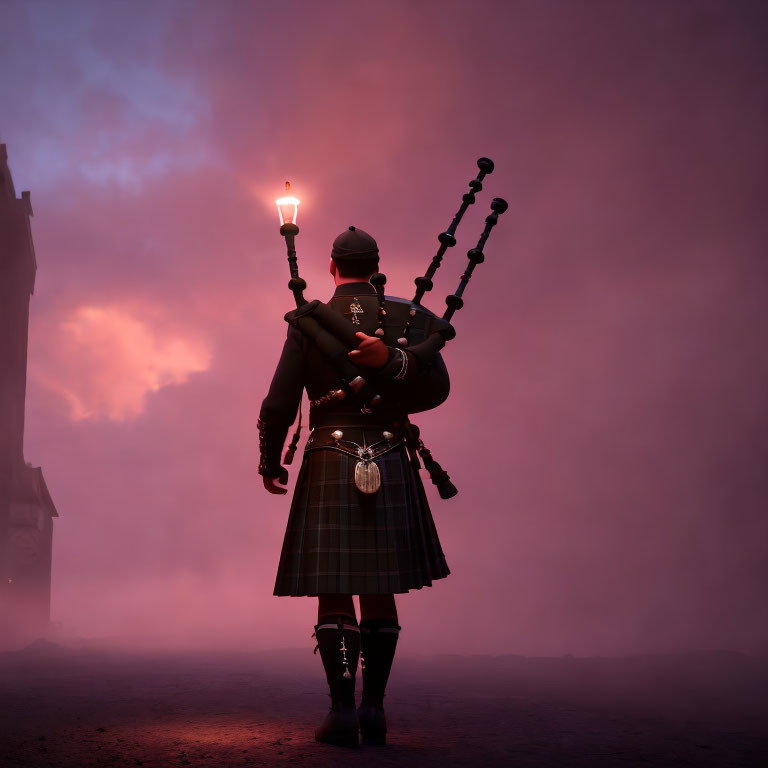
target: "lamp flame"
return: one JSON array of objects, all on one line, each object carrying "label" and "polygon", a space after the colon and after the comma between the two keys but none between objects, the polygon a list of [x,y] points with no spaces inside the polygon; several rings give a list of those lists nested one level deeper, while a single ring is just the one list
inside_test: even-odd
[{"label": "lamp flame", "polygon": [[[298,198],[291,196],[285,196],[275,200],[277,205],[280,218],[280,225],[289,224],[296,224],[298,208],[300,201]],[[290,181],[285,182],[286,192],[290,192]]]}]

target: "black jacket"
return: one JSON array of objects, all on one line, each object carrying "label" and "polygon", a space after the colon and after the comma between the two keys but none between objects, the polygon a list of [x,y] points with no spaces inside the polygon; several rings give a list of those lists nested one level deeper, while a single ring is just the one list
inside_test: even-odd
[{"label": "black jacket", "polygon": [[[403,373],[403,358],[396,350],[398,338],[402,336],[404,321],[410,319],[411,326],[408,338],[410,343],[421,341],[429,332],[429,324],[434,315],[420,306],[412,317],[410,302],[393,297],[385,297],[384,341],[390,347],[388,363],[379,370],[360,366],[361,373],[382,396],[382,405],[367,414],[361,414],[361,400],[352,395],[310,411],[310,427],[331,423],[337,418],[339,424],[357,424],[384,427],[406,420],[407,415],[436,407],[446,400],[449,393],[449,376],[440,354],[428,362],[417,357],[405,347],[407,365],[404,378],[394,378]],[[262,404],[258,423],[260,434],[260,456],[259,473],[271,477],[279,477],[281,452],[289,429],[296,416],[304,388],[311,402],[339,387],[340,378],[335,366],[319,348],[293,325],[289,325],[284,347],[267,395]],[[327,304],[335,310],[359,321],[357,329],[373,336],[377,323],[378,300],[374,288],[368,281],[340,284]],[[364,312],[349,312],[354,299]]]}]

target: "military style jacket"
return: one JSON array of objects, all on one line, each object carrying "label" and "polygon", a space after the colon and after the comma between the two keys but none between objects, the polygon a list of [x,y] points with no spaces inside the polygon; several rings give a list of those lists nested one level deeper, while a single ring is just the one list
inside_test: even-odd
[{"label": "military style jacket", "polygon": [[[310,409],[310,429],[319,426],[354,425],[386,428],[405,421],[408,415],[433,408],[445,401],[449,393],[449,376],[440,354],[428,359],[422,359],[398,342],[407,323],[408,344],[416,344],[428,336],[436,316],[421,306],[413,308],[407,300],[386,296],[382,339],[389,347],[388,361],[381,369],[360,366],[361,374],[382,397],[382,404],[367,414],[361,400],[352,393],[340,400],[325,400],[324,404]],[[277,478],[281,472],[280,459],[288,431],[296,416],[304,388],[311,403],[339,387],[340,377],[335,365],[315,344],[293,325],[289,325],[286,340],[267,395],[262,404],[259,415],[260,453],[259,474]],[[368,281],[339,284],[328,304],[333,310],[347,316],[355,329],[372,336],[377,327],[378,301],[375,289]],[[405,362],[399,348],[405,353]]]}]

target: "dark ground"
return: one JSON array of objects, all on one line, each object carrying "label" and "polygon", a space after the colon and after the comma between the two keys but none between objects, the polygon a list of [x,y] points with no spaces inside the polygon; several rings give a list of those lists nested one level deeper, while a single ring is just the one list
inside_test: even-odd
[{"label": "dark ground", "polygon": [[39,641],[23,651],[0,653],[0,766],[77,766],[204,766],[212,768],[288,765],[327,766],[525,766],[768,766],[768,659],[723,652],[619,658],[553,658],[436,656],[421,660],[397,658],[386,703],[391,732],[390,745],[349,750],[315,743],[312,731],[329,707],[319,658],[308,651],[267,652],[258,654],[127,652],[95,647],[68,648]]}]

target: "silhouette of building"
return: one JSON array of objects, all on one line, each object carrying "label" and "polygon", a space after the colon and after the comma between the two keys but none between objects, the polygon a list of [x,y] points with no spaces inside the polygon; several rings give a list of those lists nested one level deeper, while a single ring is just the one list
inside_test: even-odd
[{"label": "silhouette of building", "polygon": [[40,469],[25,462],[23,452],[29,312],[30,296],[33,292],[36,273],[36,263],[30,224],[32,212],[29,192],[25,191],[17,198],[7,159],[6,145],[0,143],[0,579],[0,640],[30,638],[47,629],[50,622],[51,566],[53,517],[58,516]]}]

